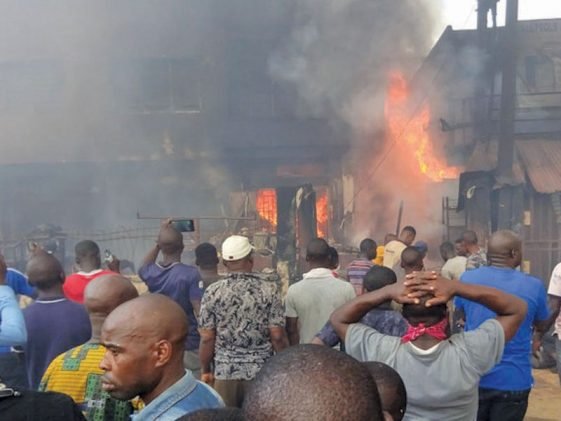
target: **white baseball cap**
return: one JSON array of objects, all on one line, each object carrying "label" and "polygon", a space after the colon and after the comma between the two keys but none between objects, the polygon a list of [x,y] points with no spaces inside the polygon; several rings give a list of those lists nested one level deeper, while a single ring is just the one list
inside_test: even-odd
[{"label": "white baseball cap", "polygon": [[223,260],[228,261],[234,261],[239,260],[249,255],[255,248],[250,244],[248,237],[238,235],[234,235],[229,237],[223,242],[222,247],[222,256]]}]

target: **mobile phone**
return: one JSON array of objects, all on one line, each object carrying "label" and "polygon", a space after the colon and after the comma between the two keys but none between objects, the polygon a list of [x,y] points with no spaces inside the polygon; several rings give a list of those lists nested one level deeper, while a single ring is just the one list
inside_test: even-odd
[{"label": "mobile phone", "polygon": [[114,262],[113,261],[114,257],[109,249],[105,249],[105,257],[104,261],[108,263]]},{"label": "mobile phone", "polygon": [[182,232],[194,232],[195,230],[195,224],[193,219],[187,219],[183,220],[173,220],[172,225],[177,231]]}]

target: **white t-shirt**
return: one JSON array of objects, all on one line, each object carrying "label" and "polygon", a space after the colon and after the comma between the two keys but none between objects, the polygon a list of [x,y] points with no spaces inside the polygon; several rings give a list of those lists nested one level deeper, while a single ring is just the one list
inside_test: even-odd
[{"label": "white t-shirt", "polygon": [[[548,289],[548,294],[557,297],[561,297],[561,262],[555,266],[555,267],[552,273]],[[561,314],[556,318],[555,327],[555,334],[561,339]]]},{"label": "white t-shirt", "polygon": [[402,242],[398,240],[393,240],[388,243],[385,247],[384,254],[383,266],[393,269],[397,266],[398,268],[401,261],[401,255],[404,250],[407,246]]},{"label": "white t-shirt", "polygon": [[285,301],[286,317],[298,318],[300,343],[310,343],[315,336],[323,327],[335,309],[356,297],[355,290],[351,284],[343,280],[335,278],[330,269],[320,268],[314,269],[303,275],[303,279],[289,287]]},{"label": "white t-shirt", "polygon": [[459,280],[461,275],[466,271],[467,258],[463,256],[456,256],[447,260],[443,266],[441,270],[441,275],[446,278],[452,280]]}]

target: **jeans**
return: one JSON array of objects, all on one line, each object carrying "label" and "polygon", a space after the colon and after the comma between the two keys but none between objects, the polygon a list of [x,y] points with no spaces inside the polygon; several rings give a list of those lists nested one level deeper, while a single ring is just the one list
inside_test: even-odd
[{"label": "jeans", "polygon": [[507,391],[479,388],[479,396],[478,421],[523,421],[528,405],[528,400],[530,389],[523,391]]},{"label": "jeans", "polygon": [[23,390],[28,389],[28,383],[23,353],[10,352],[6,353],[0,354],[0,381],[10,387],[19,390]]},{"label": "jeans", "polygon": [[561,384],[561,340],[557,335],[555,338],[555,351],[557,355],[557,374],[559,374],[559,384]]}]

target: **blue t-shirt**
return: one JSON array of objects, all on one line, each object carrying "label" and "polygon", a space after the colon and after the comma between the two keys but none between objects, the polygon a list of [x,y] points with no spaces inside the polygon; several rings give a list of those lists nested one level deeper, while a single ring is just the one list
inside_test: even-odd
[{"label": "blue t-shirt", "polygon": [[185,350],[197,350],[199,347],[200,337],[198,331],[198,325],[191,301],[201,301],[203,292],[200,274],[196,267],[177,262],[164,267],[156,263],[149,264],[140,268],[139,273],[140,278],[145,282],[150,292],[165,295],[177,302],[184,310],[187,316],[188,322],[188,334],[185,341]]},{"label": "blue t-shirt", "polygon": [[24,295],[33,298],[37,295],[36,294],[35,289],[29,284],[26,276],[22,273],[15,269],[9,268],[8,267],[6,275],[6,285],[10,286],[14,290],[15,294],[20,295]]},{"label": "blue t-shirt", "polygon": [[[508,391],[520,391],[530,389],[533,383],[531,371],[531,349],[532,327],[535,322],[546,320],[549,316],[546,291],[544,285],[539,279],[513,269],[508,269],[489,266],[480,268],[465,272],[461,277],[462,282],[496,288],[502,291],[516,296],[526,301],[528,305],[527,316],[514,337],[506,344],[501,362],[480,379],[480,387],[484,388]],[[464,310],[466,322],[465,330],[470,331],[475,329],[488,319],[497,317],[495,313],[483,305],[458,297],[455,301],[456,308]]]}]

